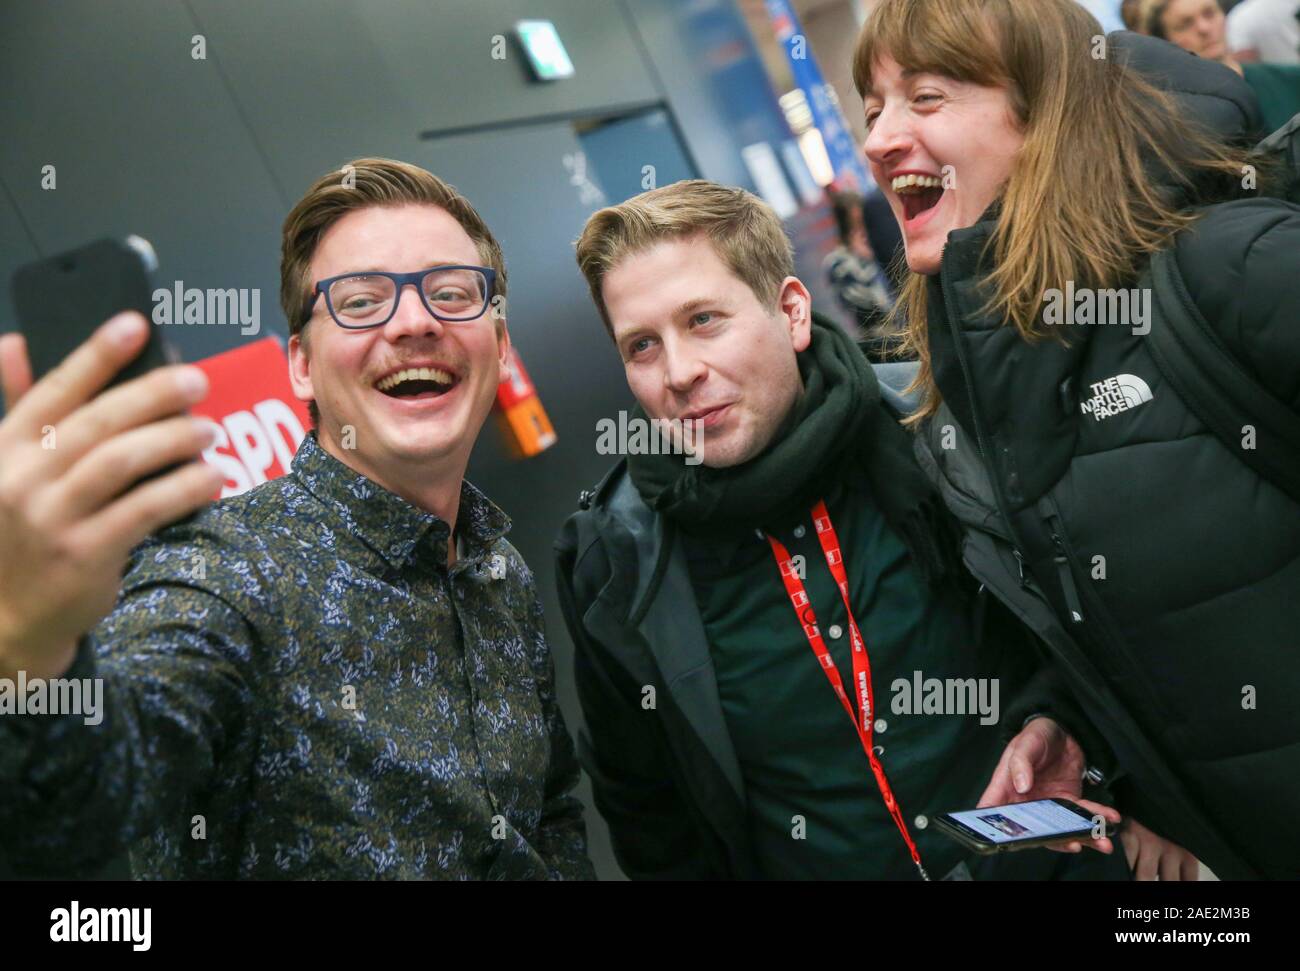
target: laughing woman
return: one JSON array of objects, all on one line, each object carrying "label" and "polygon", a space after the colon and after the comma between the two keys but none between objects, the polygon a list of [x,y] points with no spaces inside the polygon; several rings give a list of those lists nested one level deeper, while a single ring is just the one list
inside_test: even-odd
[{"label": "laughing woman", "polygon": [[1135,288],[1155,253],[1169,253],[1184,282],[1182,312],[1203,318],[1218,338],[1225,373],[1232,358],[1291,417],[1300,409],[1300,207],[1241,189],[1260,121],[1248,89],[1232,71],[1150,38],[1122,32],[1103,38],[1097,21],[1072,0],[879,0],[862,32],[853,67],[869,130],[864,151],[903,228],[909,276],[897,310],[921,362],[918,454],[966,529],[964,556],[971,571],[1038,633],[1050,662],[1047,671],[1074,699],[1111,751],[1055,709],[1022,710],[1013,723],[1019,731],[990,785],[986,802],[1077,789],[1083,757],[1115,782],[1121,807],[1202,858],[1221,878],[1300,876],[1300,640],[1300,502],[1207,426],[1164,377],[1151,350],[1151,292]]}]

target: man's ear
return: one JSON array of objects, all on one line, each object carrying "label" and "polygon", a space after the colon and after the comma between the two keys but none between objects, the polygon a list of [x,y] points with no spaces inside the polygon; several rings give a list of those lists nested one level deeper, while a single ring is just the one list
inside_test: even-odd
[{"label": "man's ear", "polygon": [[497,339],[499,350],[500,377],[504,379],[511,377],[510,370],[511,355],[510,350],[510,339],[505,318],[501,318],[498,322],[498,330]]},{"label": "man's ear", "polygon": [[310,374],[310,366],[307,342],[303,338],[303,331],[290,337],[288,342],[289,374],[291,385],[296,398],[304,402],[311,402],[315,400]]},{"label": "man's ear", "polygon": [[778,309],[788,328],[793,348],[797,353],[806,350],[811,342],[811,294],[798,278],[792,276],[783,279],[778,296]]}]

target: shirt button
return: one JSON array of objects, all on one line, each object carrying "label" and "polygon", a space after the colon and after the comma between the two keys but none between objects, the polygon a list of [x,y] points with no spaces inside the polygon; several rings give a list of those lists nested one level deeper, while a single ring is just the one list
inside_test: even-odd
[{"label": "shirt button", "polygon": [[831,639],[836,640],[841,639],[844,630],[838,625],[831,625],[828,629],[828,633]]},{"label": "shirt button", "polygon": [[803,525],[797,525],[793,530],[793,534],[795,538],[803,538],[807,532]]},{"label": "shirt button", "polygon": [[924,815],[919,815],[914,819],[914,824],[917,829],[925,829],[928,825],[928,818]]},{"label": "shirt button", "polygon": [[874,731],[877,733],[884,733],[887,729],[887,722],[883,719],[877,719],[874,724]]}]

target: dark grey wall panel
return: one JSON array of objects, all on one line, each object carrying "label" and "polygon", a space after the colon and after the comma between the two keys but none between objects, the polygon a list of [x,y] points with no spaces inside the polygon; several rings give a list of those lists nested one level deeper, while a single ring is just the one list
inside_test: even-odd
[{"label": "dark grey wall panel", "polygon": [[[380,154],[404,159],[421,132],[483,126],[544,115],[587,112],[612,105],[651,100],[658,97],[618,4],[585,0],[495,0],[491,2],[402,0],[363,3],[356,0],[190,0],[279,181],[294,198],[313,177],[351,157]],[[532,82],[519,47],[509,35],[516,19],[539,16],[554,20],[575,65],[576,77],[548,83]],[[492,38],[499,33],[507,37],[505,61],[492,59]]]},{"label": "dark grey wall panel", "polygon": [[391,70],[389,60],[375,35],[373,10],[388,5],[347,0],[277,0],[273,3],[243,0],[187,0],[208,40],[210,55],[217,58],[236,101],[285,196],[285,210],[299,198],[313,180],[351,158],[370,155],[405,159],[417,140],[421,121],[413,106],[412,94]]},{"label": "dark grey wall panel", "polygon": [[[372,7],[391,66],[400,73],[419,104],[428,104],[433,123],[425,128],[446,128],[581,111],[656,98],[657,94],[618,3],[601,0],[443,0],[435,5],[422,0],[387,0]],[[539,18],[552,20],[575,68],[575,77],[543,83],[533,82],[521,50],[509,37],[516,20]],[[507,57],[501,61],[492,60],[492,37],[505,34]]]},{"label": "dark grey wall panel", "polygon": [[10,278],[15,267],[39,257],[38,251],[21,220],[18,212],[11,203],[8,189],[0,178],[0,267],[4,268],[4,277],[1,282],[3,291],[0,295],[0,332],[16,329],[17,323],[10,291]]},{"label": "dark grey wall panel", "polygon": [[[190,47],[196,27],[184,5],[165,2],[122,4],[78,0],[53,3],[5,4],[0,15],[0,33],[8,42],[0,66],[0,131],[0,173],[42,253],[50,254],[100,236],[139,233],[154,242],[161,260],[159,277],[164,285],[181,278],[187,286],[260,288],[263,333],[278,324],[278,230],[285,208],[212,60],[193,60]],[[171,332],[188,358],[206,356],[244,341],[237,327],[187,327]],[[48,163],[56,166],[57,189],[41,190],[41,168]],[[6,248],[5,278],[13,268]]]}]

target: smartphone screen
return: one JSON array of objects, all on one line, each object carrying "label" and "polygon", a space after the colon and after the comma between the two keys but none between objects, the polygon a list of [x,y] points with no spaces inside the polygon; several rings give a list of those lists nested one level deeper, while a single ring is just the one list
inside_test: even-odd
[{"label": "smartphone screen", "polygon": [[984,843],[1003,844],[1091,833],[1093,823],[1091,816],[1084,816],[1050,798],[1027,802],[944,814],[944,818],[967,834]]}]

